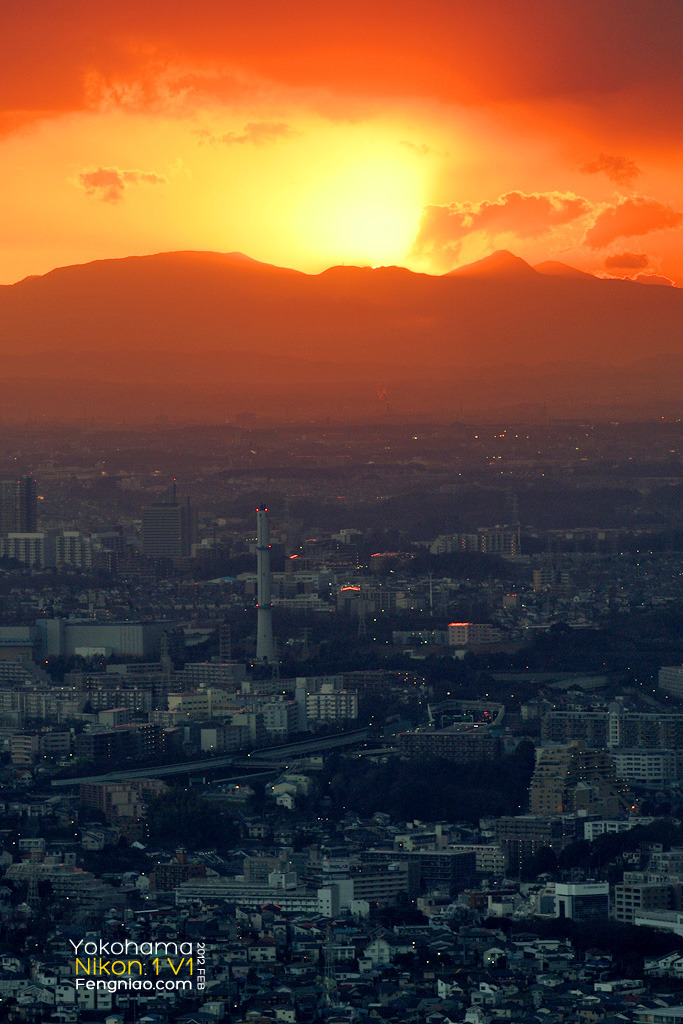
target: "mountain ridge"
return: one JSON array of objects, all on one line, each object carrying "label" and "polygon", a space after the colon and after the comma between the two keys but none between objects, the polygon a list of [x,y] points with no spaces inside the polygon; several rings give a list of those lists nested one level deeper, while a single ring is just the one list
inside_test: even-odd
[{"label": "mountain ridge", "polygon": [[562,276],[600,280],[621,281],[625,284],[643,284],[629,277],[619,278],[609,277],[603,278],[555,260],[547,260],[533,265],[507,250],[497,250],[482,259],[461,265],[443,274],[431,274],[421,271],[415,271],[398,264],[390,264],[373,266],[357,264],[334,264],[317,273],[309,273],[256,259],[239,251],[223,252],[215,250],[172,250],[147,254],[105,258],[55,267],[43,274],[29,275],[10,284],[0,285],[0,291],[30,282],[40,281],[58,274],[79,269],[119,265],[139,265],[144,262],[160,260],[175,262],[184,259],[200,264],[212,261],[218,266],[232,266],[236,268],[279,272],[306,278],[317,278],[336,273],[359,271],[366,273],[379,274],[386,271],[398,272],[415,277],[439,279],[443,277],[476,276],[480,273],[482,277],[508,276],[529,271],[542,276]]},{"label": "mountain ridge", "polygon": [[[202,406],[202,379],[214,391],[239,395],[240,405],[258,405],[258,395],[268,393],[271,405],[285,407],[296,390],[298,410],[375,400],[378,385],[401,393],[419,410],[442,415],[471,391],[473,403],[499,401],[485,382],[504,375],[503,367],[519,368],[507,381],[516,401],[538,401],[545,373],[547,397],[563,386],[578,401],[598,399],[594,375],[579,368],[597,363],[610,372],[630,374],[628,388],[637,396],[636,377],[629,369],[648,356],[649,394],[674,395],[680,383],[678,370],[668,373],[672,355],[682,351],[683,289],[650,287],[630,281],[597,278],[562,266],[538,270],[504,250],[457,272],[438,276],[415,273],[403,267],[334,267],[315,275],[263,263],[242,254],[188,251],[98,261],[62,268],[0,288],[0,338],[6,358],[0,381],[43,379],[92,381],[93,390],[106,383],[114,397],[125,388],[154,390],[161,382],[174,393],[173,405]],[[576,366],[572,380],[560,386],[555,366],[560,359]],[[50,394],[42,388],[42,403],[52,408]],[[614,379],[613,393],[627,393]]]}]

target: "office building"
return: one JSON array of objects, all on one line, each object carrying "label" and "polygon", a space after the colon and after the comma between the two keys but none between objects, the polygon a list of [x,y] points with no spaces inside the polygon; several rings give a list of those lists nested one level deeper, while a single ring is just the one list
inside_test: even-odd
[{"label": "office building", "polygon": [[575,920],[585,920],[592,917],[606,917],[609,909],[609,882],[599,882],[562,883],[558,882],[555,885],[555,917],[568,918]]},{"label": "office building", "polygon": [[155,502],[142,512],[142,543],[144,555],[155,560],[169,560],[175,562],[192,554],[192,544],[196,541],[197,531],[197,518],[196,511],[192,509],[189,498],[182,501],[177,500],[175,484],[167,496]]},{"label": "office building", "polygon": [[[53,619],[37,619],[31,629],[31,633],[41,658],[77,655],[87,657],[99,655],[105,657],[112,655],[133,658],[159,656],[162,636],[177,624],[166,621],[146,622],[131,620],[108,622],[99,622],[88,619]],[[150,666],[145,666],[145,675],[150,674]],[[0,626],[0,640],[5,630]]]}]

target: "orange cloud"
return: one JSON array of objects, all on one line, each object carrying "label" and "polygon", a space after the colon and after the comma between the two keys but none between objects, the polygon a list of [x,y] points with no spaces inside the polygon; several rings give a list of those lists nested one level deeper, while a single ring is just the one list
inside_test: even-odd
[{"label": "orange cloud", "polygon": [[121,170],[117,168],[107,168],[99,167],[93,170],[80,172],[78,176],[78,182],[88,195],[92,195],[105,202],[116,203],[123,199],[125,187],[129,185],[148,184],[165,184],[167,179],[158,173],[136,170]]},{"label": "orange cloud", "polygon": [[521,238],[535,238],[546,233],[556,226],[573,222],[591,211],[591,206],[587,200],[572,193],[551,192],[527,194],[517,191],[503,194],[498,200],[478,203],[452,203],[446,206],[430,205],[423,208],[418,232],[413,248],[413,254],[423,254],[440,250],[456,251],[461,240],[476,232],[485,232],[489,237],[510,232]]},{"label": "orange cloud", "polygon": [[606,257],[603,263],[606,269],[641,269],[650,266],[650,260],[647,254],[639,254],[627,252]]},{"label": "orange cloud", "polygon": [[643,235],[655,231],[677,227],[683,223],[683,214],[656,200],[643,196],[629,198],[622,198],[618,202],[603,209],[585,235],[585,244],[594,249],[603,248],[618,238]]},{"label": "orange cloud", "polygon": [[584,173],[589,174],[605,173],[610,180],[621,183],[628,184],[642,173],[639,167],[633,162],[622,156],[616,156],[600,153],[596,159],[585,163],[578,168]]},{"label": "orange cloud", "polygon": [[215,135],[205,129],[201,129],[196,132],[200,140],[200,144],[218,145],[222,144],[229,145],[249,143],[259,145],[280,139],[298,136],[300,133],[287,124],[279,122],[250,122],[244,126],[242,133],[229,132],[221,135]]}]

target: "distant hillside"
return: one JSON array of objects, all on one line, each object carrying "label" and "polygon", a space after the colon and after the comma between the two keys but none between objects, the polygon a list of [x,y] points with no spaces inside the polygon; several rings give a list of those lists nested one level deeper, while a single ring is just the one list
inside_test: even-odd
[{"label": "distant hillside", "polygon": [[0,334],[4,353],[0,392],[4,419],[44,416],[48,418],[230,417],[236,412],[297,416],[425,415],[456,418],[460,413],[544,405],[562,415],[615,404],[653,416],[674,406],[682,392],[683,290],[615,280],[602,280],[550,261],[535,268],[504,251],[439,278],[401,268],[336,267],[315,276],[260,263],[238,253],[181,252],[98,262],[61,269],[0,288]]}]

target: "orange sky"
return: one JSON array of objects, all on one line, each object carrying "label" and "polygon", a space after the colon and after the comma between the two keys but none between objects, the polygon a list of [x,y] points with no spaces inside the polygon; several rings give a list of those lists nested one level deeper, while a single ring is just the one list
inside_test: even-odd
[{"label": "orange sky", "polygon": [[503,247],[533,262],[554,258],[595,273],[623,276],[656,275],[683,286],[682,51],[683,6],[676,0],[428,0],[420,5],[411,0],[265,0],[247,5],[227,0],[87,0],[21,0],[3,12],[0,136],[0,282],[6,283],[59,266],[102,258],[180,249],[239,250],[265,261],[314,272],[336,263],[397,263],[428,272],[442,272]]}]

